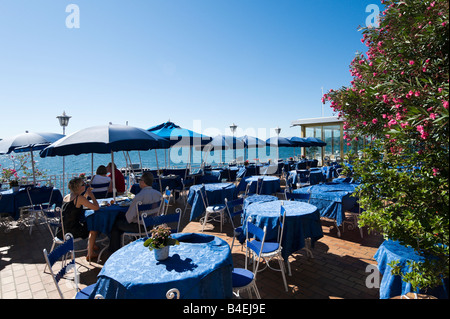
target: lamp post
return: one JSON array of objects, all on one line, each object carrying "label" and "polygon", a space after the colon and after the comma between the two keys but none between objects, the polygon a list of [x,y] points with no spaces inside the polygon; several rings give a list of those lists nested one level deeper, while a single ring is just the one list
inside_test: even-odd
[{"label": "lamp post", "polygon": [[[63,113],[63,114],[59,116],[57,116],[58,121],[59,119],[60,126],[62,126],[63,130],[63,135],[65,135],[65,127],[68,126],[69,120],[72,117],[67,115],[66,114],[64,110]],[[65,194],[65,158],[63,155],[63,176],[62,181],[63,197]]]},{"label": "lamp post", "polygon": [[232,139],[233,145],[233,161],[236,161],[236,146],[234,141],[235,139],[235,132],[237,128],[237,125],[233,123],[234,124],[230,125],[230,128],[232,132],[233,140]]},{"label": "lamp post", "polygon": [[[277,135],[277,139],[278,138],[281,131],[281,128],[277,126],[277,128],[275,128],[275,131]],[[279,158],[279,148],[277,145],[277,162]]]},{"label": "lamp post", "polygon": [[72,117],[67,115],[66,114],[64,110],[63,113],[63,114],[59,116],[57,116],[58,121],[59,119],[60,126],[64,127],[63,128],[63,133],[65,136],[65,127],[68,126],[69,120]]},{"label": "lamp post", "polygon": [[279,128],[278,125],[276,129],[275,127],[275,131],[277,135],[278,137],[281,131],[281,128]]}]

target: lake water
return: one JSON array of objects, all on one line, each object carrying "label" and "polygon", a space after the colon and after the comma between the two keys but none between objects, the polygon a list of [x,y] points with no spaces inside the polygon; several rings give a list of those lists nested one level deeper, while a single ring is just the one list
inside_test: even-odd
[{"label": "lake water", "polygon": [[[189,157],[189,148],[173,148],[168,150],[133,151],[128,153],[132,163],[142,163],[142,167],[153,169],[166,167],[166,165],[172,167],[186,167]],[[65,157],[65,172],[69,175],[84,173],[91,174],[93,159],[93,170],[95,175],[96,168],[100,165],[107,165],[111,160],[111,154],[83,154],[81,155]],[[300,148],[274,147],[268,147],[256,150],[251,148],[247,150],[240,149],[236,150],[236,158],[241,160],[248,159],[253,162],[256,157],[261,162],[265,162],[269,159],[274,160],[278,157],[284,159],[300,153]],[[222,162],[227,163],[233,160],[234,156],[233,150],[219,151],[206,153],[194,149],[192,152],[192,167],[199,167],[203,160],[214,165]],[[37,168],[48,176],[53,175],[61,175],[63,172],[63,157],[51,157],[41,158],[38,152],[34,152],[34,156]],[[126,166],[125,152],[114,152],[114,161],[119,168]],[[14,168],[13,163],[7,155],[0,155],[0,162],[1,168]],[[16,156],[15,152],[9,155]],[[156,158],[158,158],[158,165],[156,159]]]}]

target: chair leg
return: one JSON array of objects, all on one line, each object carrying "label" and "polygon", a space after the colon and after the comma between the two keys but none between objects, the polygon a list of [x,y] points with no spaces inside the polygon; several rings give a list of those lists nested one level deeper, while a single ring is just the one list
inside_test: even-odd
[{"label": "chair leg", "polygon": [[204,230],[204,228],[206,224],[209,214],[207,211],[205,214],[203,223],[202,228],[202,233]]},{"label": "chair leg", "polygon": [[261,297],[259,293],[259,291],[255,282],[252,284],[252,287],[254,291],[257,298],[257,299],[261,299]]},{"label": "chair leg", "polygon": [[288,275],[291,276],[292,276],[290,263],[289,260],[286,260],[287,267],[288,271]]},{"label": "chair leg", "polygon": [[285,287],[285,291],[288,292],[288,288],[285,274],[285,269],[283,260],[282,259],[280,255],[278,258],[278,260],[280,267],[282,275],[283,281]]}]

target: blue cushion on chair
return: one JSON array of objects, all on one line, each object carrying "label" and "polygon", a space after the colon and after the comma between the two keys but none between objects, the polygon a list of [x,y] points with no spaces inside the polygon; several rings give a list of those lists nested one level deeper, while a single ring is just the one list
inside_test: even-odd
[{"label": "blue cushion on chair", "polygon": [[242,287],[246,286],[253,280],[254,276],[254,274],[250,271],[246,269],[242,268],[234,268],[232,274],[232,284],[234,288]]},{"label": "blue cushion on chair", "polygon": [[[276,242],[264,242],[263,250],[262,253],[268,253],[276,251],[279,247],[279,244]],[[261,242],[258,240],[254,240],[250,242],[257,248],[257,251],[260,251],[261,247]]]},{"label": "blue cushion on chair", "polygon": [[80,291],[76,294],[75,299],[89,299],[89,297],[93,290],[95,286],[95,284],[91,284],[93,285],[88,286]]},{"label": "blue cushion on chair", "polygon": [[221,204],[207,207],[207,210],[210,212],[217,212],[225,209],[227,207],[224,205],[219,205]]}]

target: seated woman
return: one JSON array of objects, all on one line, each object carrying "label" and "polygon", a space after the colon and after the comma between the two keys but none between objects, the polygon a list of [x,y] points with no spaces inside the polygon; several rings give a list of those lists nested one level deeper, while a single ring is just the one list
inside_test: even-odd
[{"label": "seated woman", "polygon": [[[100,208],[91,188],[87,187],[83,179],[79,177],[76,177],[69,181],[68,187],[71,192],[63,198],[62,209],[64,235],[60,229],[57,235],[62,240],[65,234],[69,233],[73,234],[73,238],[81,238],[85,239],[89,237],[88,242],[88,254],[86,259],[89,260],[98,256],[94,254],[95,242],[98,232],[96,231],[89,231],[86,224],[81,221],[84,216],[84,207],[94,210],[98,210]],[[92,201],[87,199],[88,195]]]},{"label": "seated woman", "polygon": [[[92,179],[90,184],[93,189],[92,191],[96,198],[103,198],[107,197],[108,191],[110,187],[111,178],[107,176],[107,170],[106,166],[102,165],[101,165],[96,169],[96,174]],[[105,185],[108,184],[107,186],[101,187],[97,187],[94,185]]]}]

